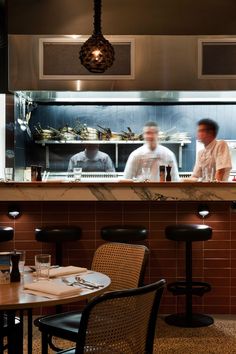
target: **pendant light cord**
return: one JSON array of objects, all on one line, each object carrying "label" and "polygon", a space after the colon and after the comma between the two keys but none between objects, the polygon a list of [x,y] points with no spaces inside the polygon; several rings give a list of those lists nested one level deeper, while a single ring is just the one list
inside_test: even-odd
[{"label": "pendant light cord", "polygon": [[100,34],[102,33],[101,24],[101,18],[102,4],[102,0],[94,0],[94,34]]}]

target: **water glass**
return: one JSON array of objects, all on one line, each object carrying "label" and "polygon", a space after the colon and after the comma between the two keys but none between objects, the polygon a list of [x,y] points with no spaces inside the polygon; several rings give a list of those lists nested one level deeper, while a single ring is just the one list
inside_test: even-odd
[{"label": "water glass", "polygon": [[215,177],[215,169],[211,167],[205,167],[204,169],[203,167],[202,174],[202,181],[205,182],[213,182]]},{"label": "water glass", "polygon": [[19,265],[19,271],[21,275],[22,276],[23,276],[25,263],[26,256],[26,252],[23,250],[16,250],[16,253],[19,254],[20,254]]},{"label": "water glass", "polygon": [[74,168],[73,171],[75,181],[80,181],[82,176],[82,168]]},{"label": "water glass", "polygon": [[4,169],[5,177],[5,181],[13,181],[13,168],[6,168]]},{"label": "water glass", "polygon": [[145,181],[150,181],[151,171],[150,167],[143,167],[142,170],[142,179]]},{"label": "water glass", "polygon": [[44,280],[49,280],[49,272],[51,264],[51,255],[47,254],[40,254],[35,256],[35,260],[36,276],[37,281]]}]

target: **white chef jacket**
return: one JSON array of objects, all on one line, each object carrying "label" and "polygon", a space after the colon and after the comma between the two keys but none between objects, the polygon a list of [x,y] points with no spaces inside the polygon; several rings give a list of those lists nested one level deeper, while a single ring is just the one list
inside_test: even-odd
[{"label": "white chef jacket", "polygon": [[126,164],[124,175],[124,179],[130,179],[137,178],[142,175],[142,169],[144,165],[150,167],[150,181],[159,181],[159,166],[164,165],[171,165],[171,175],[172,181],[179,181],[179,177],[176,159],[174,153],[170,150],[162,145],[158,145],[154,151],[150,149],[146,143],[144,145],[133,151],[130,155]]},{"label": "white chef jacket", "polygon": [[203,149],[199,151],[196,162],[193,172],[192,177],[198,178],[202,178],[202,172],[206,168],[212,168],[216,171],[221,169],[225,169],[225,173],[223,177],[223,181],[227,181],[229,177],[230,171],[232,169],[231,158],[229,148],[226,142],[222,140],[216,141],[218,140],[214,140]]},{"label": "white chef jacket", "polygon": [[72,156],[69,162],[68,169],[68,171],[73,171],[73,168],[77,168],[75,167],[81,168],[85,172],[114,172],[115,170],[111,159],[108,154],[104,153],[105,152],[98,151],[94,157],[92,158],[88,158],[84,150]]}]

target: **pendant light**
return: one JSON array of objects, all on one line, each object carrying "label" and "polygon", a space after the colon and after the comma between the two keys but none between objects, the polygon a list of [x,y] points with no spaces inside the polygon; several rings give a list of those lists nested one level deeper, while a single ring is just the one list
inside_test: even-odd
[{"label": "pendant light", "polygon": [[102,0],[94,0],[94,30],[92,36],[82,45],[79,56],[81,63],[89,72],[94,73],[103,73],[112,66],[115,59],[115,54],[114,49],[110,42],[103,37],[101,26],[101,16]]}]

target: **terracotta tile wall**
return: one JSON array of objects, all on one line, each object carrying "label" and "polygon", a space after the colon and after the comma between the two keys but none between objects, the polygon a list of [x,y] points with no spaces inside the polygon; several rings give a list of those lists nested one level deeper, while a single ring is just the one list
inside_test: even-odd
[{"label": "terracotta tile wall", "polygon": [[[34,264],[34,255],[40,252],[50,252],[53,256],[54,250],[53,245],[36,242],[34,232],[35,228],[44,226],[77,225],[81,227],[83,231],[80,241],[66,244],[64,248],[64,264],[73,264],[89,267],[93,256],[94,250],[103,243],[100,236],[100,228],[109,224],[143,224],[149,231],[149,238],[145,243],[151,251],[145,279],[146,283],[152,282],[164,277],[169,282],[182,278],[184,274],[184,244],[166,240],[164,232],[166,226],[170,224],[183,223],[202,223],[196,212],[199,203],[181,202],[65,202],[30,202],[20,203],[22,214],[20,218],[13,221],[6,215],[9,203],[2,202],[0,206],[0,225],[15,227],[15,236],[14,241],[0,244],[0,250],[19,249],[25,249],[27,253],[27,264]],[[211,214],[204,222],[212,227],[214,231],[212,240],[205,242],[198,242],[193,244],[193,275],[196,280],[203,280],[211,283],[213,290],[202,298],[194,298],[194,304],[195,310],[211,313],[236,314],[236,213],[231,210],[231,202],[209,202]],[[170,313],[183,309],[183,298],[177,298],[166,292],[161,307],[161,313]]]}]

